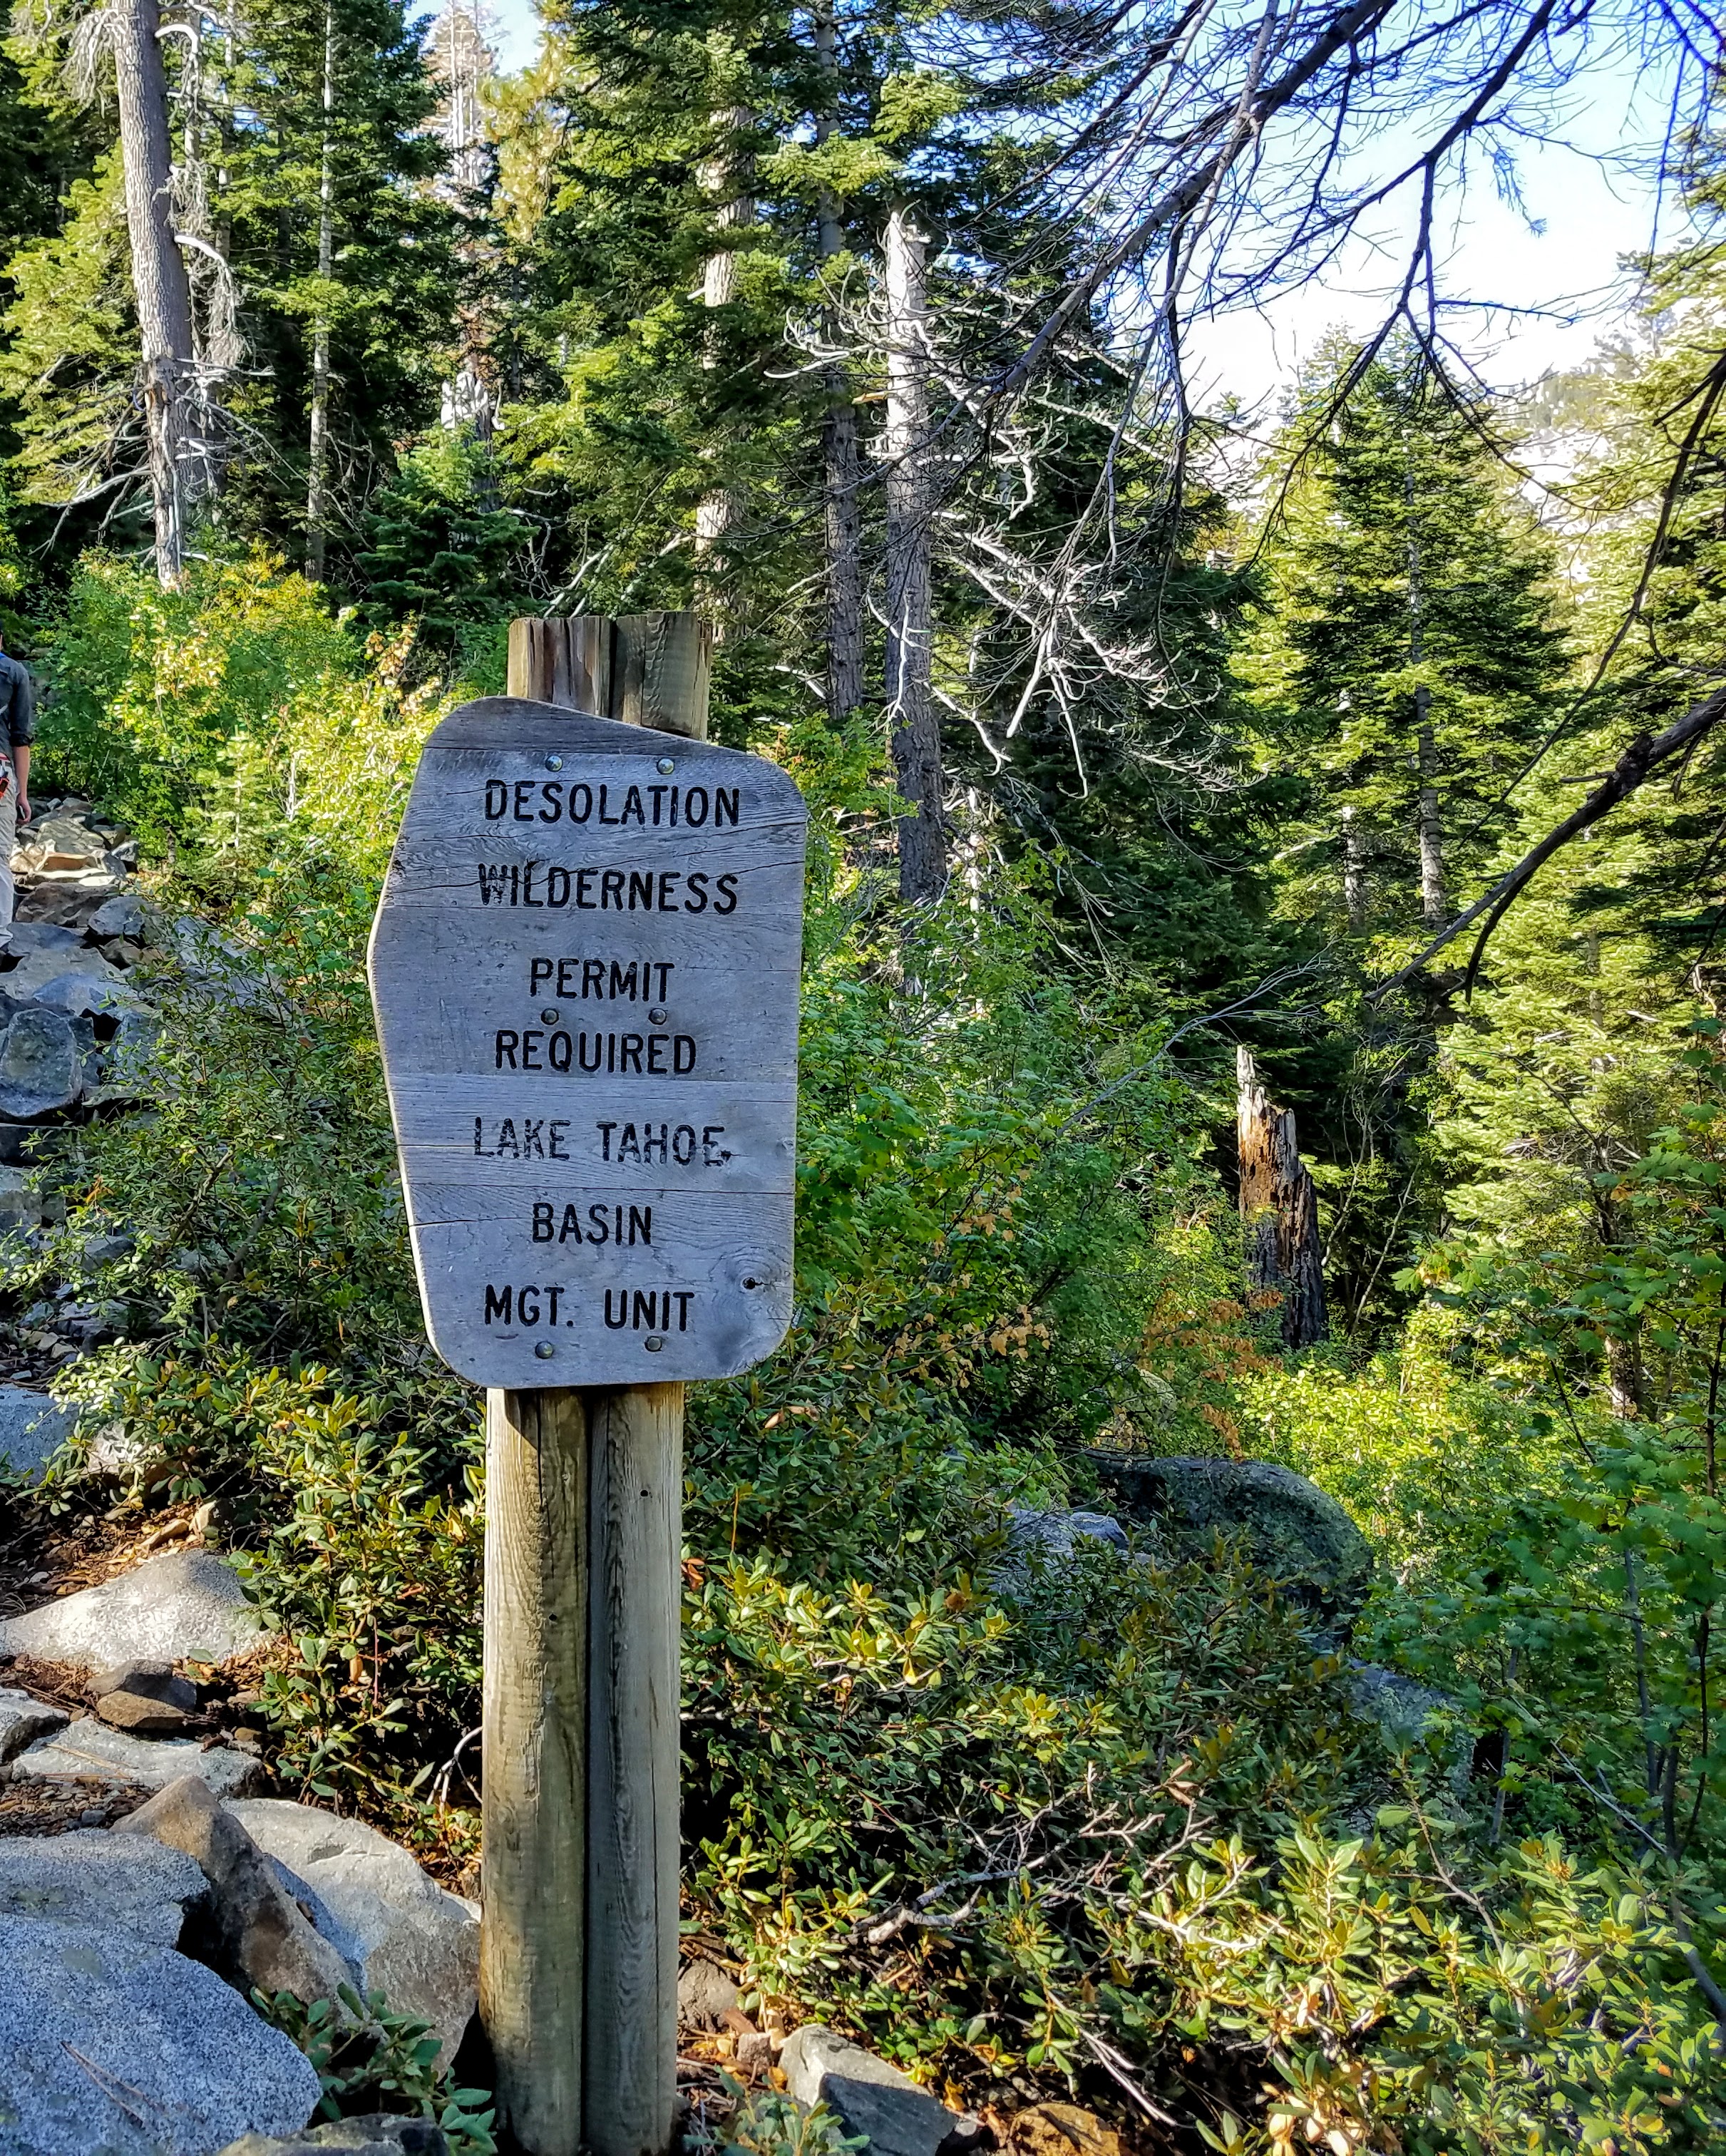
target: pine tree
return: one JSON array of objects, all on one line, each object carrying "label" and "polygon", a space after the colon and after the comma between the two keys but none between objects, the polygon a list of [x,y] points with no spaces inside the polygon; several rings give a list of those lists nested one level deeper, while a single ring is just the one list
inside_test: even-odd
[{"label": "pine tree", "polygon": [[1356,933],[1438,925],[1474,881],[1511,820],[1502,798],[1552,716],[1566,665],[1549,552],[1496,450],[1487,413],[1454,394],[1415,347],[1404,342],[1373,360],[1333,409],[1358,364],[1354,350],[1333,344],[1307,382],[1279,449],[1304,454],[1303,468],[1265,533],[1262,603],[1240,670],[1261,717],[1267,759],[1284,760],[1311,774],[1313,794],[1297,880],[1303,906],[1328,885],[1326,911]]}]

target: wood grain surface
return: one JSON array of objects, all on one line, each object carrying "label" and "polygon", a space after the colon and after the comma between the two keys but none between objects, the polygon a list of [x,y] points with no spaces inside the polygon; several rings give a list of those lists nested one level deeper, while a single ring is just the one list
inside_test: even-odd
[{"label": "wood grain surface", "polygon": [[[428,1333],[450,1367],[478,1383],[521,1389],[549,1382],[600,1385],[730,1375],[769,1353],[789,1322],[798,1003],[806,811],[789,776],[764,758],[508,696],[461,706],[434,732],[419,767],[372,937],[370,967]],[[585,629],[552,643],[566,670],[657,710],[670,695],[651,649]],[[651,1211],[651,1234],[619,1245],[568,1228],[618,1213]],[[695,666],[704,647],[676,628],[663,631],[667,665]],[[516,625],[534,643],[572,624]],[[516,1322],[524,1286],[533,1318]]]}]

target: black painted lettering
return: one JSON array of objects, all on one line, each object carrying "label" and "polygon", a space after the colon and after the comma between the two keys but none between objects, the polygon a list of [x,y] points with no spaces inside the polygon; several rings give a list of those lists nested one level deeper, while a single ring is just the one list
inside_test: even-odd
[{"label": "black painted lettering", "polygon": [[632,1033],[619,1035],[619,1067],[621,1071],[643,1075],[642,1055],[645,1042],[644,1036]]},{"label": "black painted lettering", "polygon": [[722,828],[727,822],[734,827],[738,824],[740,788],[715,788],[713,799],[714,822],[716,829]]},{"label": "black painted lettering", "polygon": [[[590,1035],[584,1032],[578,1036],[578,1063],[582,1071],[591,1074],[598,1071],[601,1064],[603,1036],[597,1033]],[[593,1052],[591,1061],[588,1055],[588,1045],[591,1040]]]},{"label": "black painted lettering", "polygon": [[652,1164],[656,1147],[658,1161],[663,1165],[668,1158],[668,1126],[662,1122],[655,1137],[651,1124],[644,1124],[644,1164]]},{"label": "black painted lettering", "polygon": [[598,820],[602,824],[615,826],[619,823],[620,819],[608,814],[608,788],[602,783],[599,792]]},{"label": "black painted lettering", "polygon": [[494,778],[486,783],[485,792],[485,812],[488,820],[498,820],[506,814],[509,803],[509,790],[506,783]]},{"label": "black painted lettering", "polygon": [[516,1294],[517,1318],[520,1325],[537,1327],[541,1322],[542,1313],[538,1289],[532,1286],[517,1286]]},{"label": "black painted lettering", "polygon": [[617,962],[611,963],[609,993],[614,1000],[626,994],[631,1001],[636,1000],[637,968],[635,962],[631,962],[626,969]]},{"label": "black painted lettering", "polygon": [[604,998],[604,991],[605,968],[604,961],[589,958],[583,963],[581,993],[583,999]]},{"label": "black painted lettering", "polygon": [[630,1246],[634,1246],[639,1240],[647,1245],[651,1245],[651,1207],[639,1208],[632,1204],[629,1209],[628,1240]]},{"label": "black painted lettering", "polygon": [[602,1203],[589,1205],[588,1214],[590,1227],[585,1240],[591,1244],[603,1245],[609,1240],[610,1228],[606,1209]]},{"label": "black painted lettering", "polygon": [[[539,821],[553,824],[561,819],[562,814],[562,786],[560,781],[548,781],[542,783],[541,791],[542,802],[546,804],[539,810]],[[719,820],[716,813],[716,824]]]},{"label": "black painted lettering", "polygon": [[526,803],[532,790],[533,782],[529,779],[516,782],[514,788],[513,819],[530,823],[533,819],[533,812]]},{"label": "black painted lettering", "polygon": [[710,880],[706,873],[695,872],[690,874],[687,878],[691,896],[684,900],[684,911],[697,914],[705,911],[708,905],[707,886]]},{"label": "black painted lettering", "polygon": [[694,1296],[694,1291],[668,1291],[668,1296],[674,1295],[679,1306],[679,1331],[685,1332],[688,1331],[688,1306]]},{"label": "black painted lettering", "polygon": [[667,912],[678,911],[678,903],[673,886],[681,880],[681,872],[661,872],[658,879],[658,911]]},{"label": "black painted lettering", "polygon": [[667,983],[670,972],[675,969],[675,962],[655,962],[655,969],[660,976],[658,993],[658,1000],[664,1001],[667,993]]},{"label": "black painted lettering", "polygon": [[708,816],[709,803],[707,790],[703,787],[697,786],[686,788],[684,803],[685,820],[690,826],[698,828],[705,824]]},{"label": "black painted lettering", "polygon": [[629,1291],[625,1289],[617,1292],[619,1313],[614,1318],[612,1313],[613,1291],[607,1289],[604,1292],[604,1317],[606,1325],[612,1329],[621,1329],[629,1323]]},{"label": "black painted lettering", "polygon": [[474,1142],[473,1150],[476,1157],[496,1157],[482,1147],[482,1118],[476,1116],[475,1119]]},{"label": "black painted lettering", "polygon": [[622,870],[607,870],[601,872],[601,909],[625,910],[624,896],[625,875]]},{"label": "black painted lettering", "polygon": [[564,1149],[563,1142],[564,1134],[569,1127],[568,1119],[554,1119],[548,1124],[547,1138],[548,1158],[557,1160],[568,1159],[569,1156]]},{"label": "black painted lettering", "polygon": [[478,872],[483,906],[506,903],[505,893],[510,872],[507,865],[480,864]]},{"label": "black painted lettering", "polygon": [[523,1071],[539,1070],[545,1067],[537,1060],[540,1045],[546,1037],[541,1030],[535,1029],[522,1031],[521,1040],[521,1067]]},{"label": "black painted lettering", "polygon": [[568,820],[577,823],[585,823],[592,814],[593,797],[591,787],[579,781],[570,788],[567,806]]},{"label": "black painted lettering", "polygon": [[553,963],[548,959],[535,958],[530,962],[529,997],[536,996],[542,984],[550,980],[553,972]]},{"label": "black painted lettering", "polygon": [[542,1139],[543,1118],[524,1118],[522,1124],[522,1157],[544,1158]]},{"label": "black painted lettering", "polygon": [[691,1165],[695,1156],[696,1140],[694,1127],[686,1125],[677,1127],[671,1141],[672,1157],[681,1165]]},{"label": "black painted lettering", "polygon": [[500,1126],[497,1137],[496,1156],[501,1158],[506,1156],[519,1159],[521,1156],[521,1148],[516,1135],[513,1118],[504,1118]]},{"label": "black painted lettering", "polygon": [[545,901],[532,896],[533,873],[538,863],[530,860],[526,866],[521,903],[524,907],[542,910]]},{"label": "black painted lettering", "polygon": [[555,1232],[553,1222],[554,1209],[552,1204],[536,1202],[532,1208],[532,1238],[537,1242],[550,1242],[552,1239]]},{"label": "black painted lettering", "polygon": [[571,1067],[574,1045],[572,1035],[567,1030],[558,1029],[551,1034],[547,1051],[552,1068],[557,1072],[568,1072]]},{"label": "black painted lettering", "polygon": [[560,865],[552,865],[547,869],[546,885],[547,906],[555,908],[567,907],[569,901],[571,880],[568,870]]},{"label": "black painted lettering", "polygon": [[656,1291],[634,1291],[632,1316],[632,1329],[652,1331],[657,1329],[659,1321],[657,1317],[658,1298]]},{"label": "black painted lettering", "polygon": [[640,1145],[634,1122],[624,1125],[618,1144],[617,1159],[620,1163],[626,1159],[632,1159],[638,1164],[641,1164],[642,1156]]},{"label": "black painted lettering", "polygon": [[578,910],[596,910],[594,901],[587,895],[589,886],[597,871],[590,867],[578,869],[575,878],[575,904]]},{"label": "black painted lettering", "polygon": [[547,1290],[549,1298],[549,1322],[553,1326],[557,1325],[558,1314],[557,1305],[562,1291],[556,1285],[552,1285]]},{"label": "black painted lettering", "polygon": [[715,903],[716,913],[722,916],[729,915],[737,910],[737,875],[731,873],[718,875],[717,887],[720,895]]},{"label": "black painted lettering", "polygon": [[611,1144],[610,1133],[619,1127],[614,1122],[596,1122],[596,1127],[602,1134],[602,1158],[609,1162],[611,1158]]},{"label": "black painted lettering", "polygon": [[653,799],[653,824],[656,828],[660,824],[664,798],[668,790],[664,785],[650,786],[648,790]]},{"label": "black painted lettering", "polygon": [[651,872],[645,873],[631,870],[629,876],[629,910],[653,910],[655,902],[655,878]]},{"label": "black painted lettering", "polygon": [[628,789],[623,809],[619,820],[620,824],[627,824],[631,819],[645,826],[645,820],[640,788],[632,784]]},{"label": "black painted lettering", "polygon": [[560,1245],[573,1235],[579,1245],[583,1240],[578,1209],[573,1203],[566,1203],[564,1208],[557,1238]]},{"label": "black painted lettering", "polygon": [[681,1034],[673,1036],[673,1068],[675,1075],[688,1075],[695,1066],[696,1057],[696,1045],[693,1037]]},{"label": "black painted lettering", "polygon": [[732,1157],[730,1150],[716,1146],[715,1140],[722,1135],[726,1127],[721,1126],[703,1127],[701,1136],[704,1166],[710,1168],[724,1164]]},{"label": "black painted lettering", "polygon": [[646,1067],[648,1075],[666,1075],[666,1059],[667,1040],[663,1033],[648,1036],[646,1048]]},{"label": "black painted lettering", "polygon": [[506,1285],[501,1291],[487,1284],[485,1291],[484,1311],[484,1322],[488,1325],[499,1321],[506,1325],[511,1322],[512,1290]]},{"label": "black painted lettering", "polygon": [[519,1044],[519,1034],[516,1030],[499,1029],[496,1034],[495,1067],[500,1070],[506,1066],[512,1070],[516,1069],[516,1055]]}]

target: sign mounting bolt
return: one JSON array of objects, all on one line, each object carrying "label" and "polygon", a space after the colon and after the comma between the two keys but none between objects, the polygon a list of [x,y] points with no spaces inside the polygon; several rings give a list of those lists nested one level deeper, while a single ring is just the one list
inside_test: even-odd
[{"label": "sign mounting bolt", "polygon": [[563,758],[559,755],[553,754],[547,756],[545,761],[545,768],[552,771],[560,771],[563,767]]},{"label": "sign mounting bolt", "polygon": [[540,1014],[542,1022],[548,1026],[557,1024],[560,1014],[557,1009],[551,1008],[542,1009]]},{"label": "sign mounting bolt", "polygon": [[655,769],[662,775],[669,776],[674,772],[676,767],[674,760],[667,756],[657,760]]},{"label": "sign mounting bolt", "polygon": [[665,1008],[654,1008],[649,1011],[649,1022],[655,1025],[663,1025],[667,1022],[668,1012]]},{"label": "sign mounting bolt", "polygon": [[663,1348],[665,1343],[663,1337],[660,1335],[651,1335],[644,1341],[644,1348],[649,1352],[660,1352]]},{"label": "sign mounting bolt", "polygon": [[541,1359],[550,1359],[555,1352],[553,1342],[537,1342],[534,1351],[536,1357]]}]

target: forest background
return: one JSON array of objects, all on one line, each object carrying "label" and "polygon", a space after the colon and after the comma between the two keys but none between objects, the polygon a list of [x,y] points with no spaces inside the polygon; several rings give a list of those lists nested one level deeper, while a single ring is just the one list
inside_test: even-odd
[{"label": "forest background", "polygon": [[[48,691],[34,788],[85,793],[137,833],[159,891],[260,952],[270,993],[218,1005],[165,972],[157,1112],[95,1122],[52,1167],[67,1224],[9,1257],[17,1307],[66,1282],[127,1315],[71,1383],[158,1463],[141,1503],[209,1494],[295,1648],[268,1682],[282,1784],[380,1819],[455,1877],[473,1863],[482,1461],[474,1399],[424,1348],[360,961],[418,747],[453,701],[500,690],[510,617],[698,606],[716,626],[713,734],[783,761],[813,807],[794,1329],[768,1366],[692,1394],[685,1566],[686,1926],[737,1958],[760,1997],[847,2022],[955,2098],[1001,2108],[1071,2087],[1150,2148],[1702,2149],[1726,2131],[1726,1781],[1715,1618],[1726,1558],[1716,1440],[1726,1342],[1726,1064],[1719,1047],[1726,763],[1713,739],[1726,649],[1726,167],[1717,28],[1680,7],[1219,9],[557,0],[532,65],[502,75],[461,7],[422,22],[394,0],[262,0],[249,10],[25,3],[0,59],[0,624]],[[1445,336],[1431,204],[1453,157],[1507,161],[1606,47],[1670,67],[1675,121],[1657,163],[1682,233],[1640,265],[1640,311],[1590,363],[1512,398],[1482,388]],[[1003,1568],[1013,1507],[1083,1504],[1112,1458],[1205,1453],[1289,1465],[1343,1502],[1379,1553],[1373,1594],[1347,1641],[1227,1543]],[[1386,140],[1419,206],[1380,331],[1317,351],[1272,424],[1192,408],[1180,362],[1188,316],[1310,276],[1380,189],[1348,156]],[[1296,1117],[1318,1193],[1328,1337],[1290,1345],[1281,1300],[1243,1275],[1234,1142],[1237,1048]],[[1350,1671],[1367,1656],[1444,1696],[1398,1737],[1363,1711]],[[1455,925],[1553,831],[1564,842],[1481,947]]]}]

